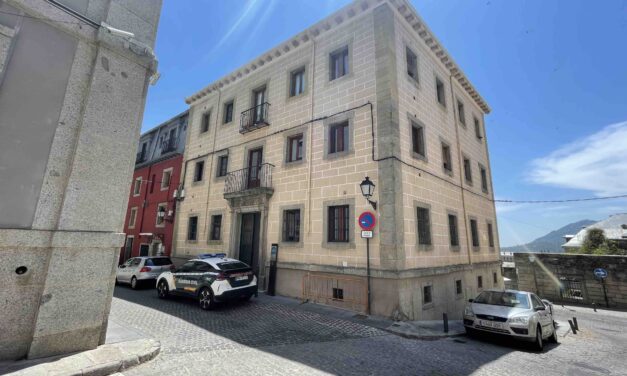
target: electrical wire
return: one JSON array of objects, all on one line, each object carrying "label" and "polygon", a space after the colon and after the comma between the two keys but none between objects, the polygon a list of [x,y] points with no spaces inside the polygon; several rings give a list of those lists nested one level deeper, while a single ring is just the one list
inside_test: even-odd
[{"label": "electrical wire", "polygon": [[41,21],[45,21],[58,23],[71,24],[82,26],[82,24],[90,25],[92,25],[84,21],[82,22],[84,23],[69,21],[65,21],[47,18],[31,16],[30,15],[13,13],[12,12],[0,11],[0,14],[10,15],[13,16],[27,18]]}]

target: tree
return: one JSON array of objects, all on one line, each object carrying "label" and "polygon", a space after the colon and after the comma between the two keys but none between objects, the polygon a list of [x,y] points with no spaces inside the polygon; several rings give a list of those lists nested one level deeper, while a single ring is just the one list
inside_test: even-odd
[{"label": "tree", "polygon": [[603,229],[592,228],[587,231],[586,236],[582,245],[579,249],[573,251],[576,253],[602,255],[627,255],[627,251],[618,246],[616,242],[606,238]]}]

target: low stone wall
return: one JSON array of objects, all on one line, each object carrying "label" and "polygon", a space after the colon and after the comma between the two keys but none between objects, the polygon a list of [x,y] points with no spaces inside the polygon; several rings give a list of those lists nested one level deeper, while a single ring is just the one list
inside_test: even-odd
[{"label": "low stone wall", "polygon": [[601,306],[606,305],[602,282],[594,276],[593,270],[597,268],[603,268],[607,270],[608,276],[605,281],[605,288],[609,306],[613,308],[627,308],[627,256],[600,256],[596,255],[529,253],[517,253],[514,257],[517,274],[518,289],[536,292],[539,296],[556,302],[573,303],[588,305],[594,303]]}]

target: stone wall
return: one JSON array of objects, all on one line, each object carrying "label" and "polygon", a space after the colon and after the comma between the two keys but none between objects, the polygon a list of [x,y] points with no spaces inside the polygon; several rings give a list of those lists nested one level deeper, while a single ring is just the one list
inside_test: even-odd
[{"label": "stone wall", "polygon": [[[536,253],[516,253],[514,257],[517,272],[518,284],[518,289],[528,291],[536,292],[543,298],[558,302],[592,305],[593,301],[596,305],[605,305],[605,300],[602,283],[592,274],[595,268],[605,268],[608,272],[608,276],[605,281],[606,292],[610,307],[617,308],[627,308],[627,256],[610,256]],[[529,261],[532,255],[533,262]]]}]

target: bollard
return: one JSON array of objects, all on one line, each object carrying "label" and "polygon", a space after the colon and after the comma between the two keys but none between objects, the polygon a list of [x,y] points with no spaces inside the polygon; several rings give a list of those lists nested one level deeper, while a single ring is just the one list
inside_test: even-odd
[{"label": "bollard", "polygon": [[573,323],[576,330],[579,330],[577,319],[576,317],[573,317]]},{"label": "bollard", "polygon": [[574,333],[572,334],[577,334],[577,331],[572,320],[568,320],[568,322],[570,326],[571,330]]},{"label": "bollard", "polygon": [[448,333],[449,332],[448,319],[447,313],[443,313],[443,317],[444,333]]}]

